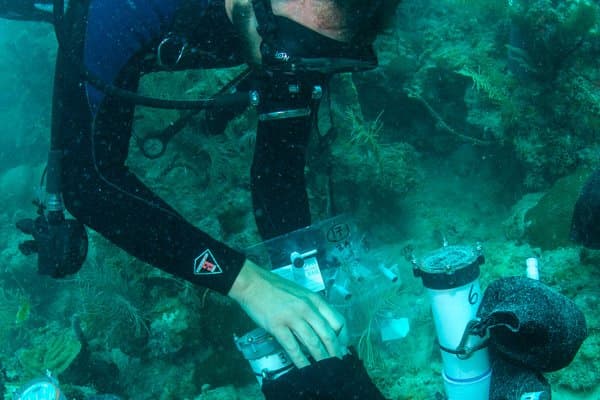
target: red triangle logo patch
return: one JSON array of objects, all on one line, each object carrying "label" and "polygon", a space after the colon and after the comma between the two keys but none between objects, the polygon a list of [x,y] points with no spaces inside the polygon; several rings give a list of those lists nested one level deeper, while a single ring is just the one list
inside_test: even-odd
[{"label": "red triangle logo patch", "polygon": [[207,249],[194,259],[194,275],[207,275],[220,274],[223,272],[221,268],[209,249]]}]

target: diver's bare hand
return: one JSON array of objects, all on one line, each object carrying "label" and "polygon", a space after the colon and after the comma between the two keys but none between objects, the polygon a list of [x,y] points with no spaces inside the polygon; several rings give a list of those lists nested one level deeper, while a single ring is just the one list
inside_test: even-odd
[{"label": "diver's bare hand", "polygon": [[247,260],[235,281],[228,295],[238,302],[249,316],[260,326],[272,334],[288,354],[293,362],[299,368],[309,365],[309,361],[302,351],[300,343],[304,345],[312,357],[317,361],[331,357],[342,358],[347,352],[347,337],[346,326],[344,318],[318,295],[307,290],[294,283],[262,269],[252,262]]}]

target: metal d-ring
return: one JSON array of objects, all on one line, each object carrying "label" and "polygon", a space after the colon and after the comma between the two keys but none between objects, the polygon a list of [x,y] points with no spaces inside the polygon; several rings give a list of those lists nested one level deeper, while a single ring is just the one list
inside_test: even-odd
[{"label": "metal d-ring", "polygon": [[[181,60],[188,46],[187,41],[171,33],[169,33],[159,44],[157,48],[157,61],[160,66],[165,67],[173,67],[177,65]],[[174,63],[165,62],[163,52],[164,46],[168,46],[170,45],[179,47],[177,55],[175,59]]]}]

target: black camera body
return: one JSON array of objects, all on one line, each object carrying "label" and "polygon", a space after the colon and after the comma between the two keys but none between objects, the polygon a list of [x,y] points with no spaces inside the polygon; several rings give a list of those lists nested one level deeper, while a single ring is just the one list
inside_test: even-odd
[{"label": "black camera body", "polygon": [[[54,278],[63,278],[80,270],[86,258],[88,250],[88,237],[84,225],[77,220],[65,218],[64,209],[61,192],[61,171],[62,149],[50,149],[47,167],[42,178],[42,183],[47,174],[45,202],[41,199],[34,201],[38,208],[37,212],[38,216],[34,219],[28,218],[17,221],[16,226],[22,232],[32,236],[33,240],[27,240],[19,244],[20,251],[25,255],[38,254],[38,272],[43,275],[48,275]],[[53,134],[52,142],[60,142]]]},{"label": "black camera body", "polygon": [[88,250],[88,236],[83,224],[74,219],[65,219],[61,212],[56,221],[50,216],[46,219],[47,223],[45,230],[47,246],[38,250],[38,273],[48,275],[54,278],[62,278],[68,275],[72,275],[80,270],[86,258]]},{"label": "black camera body", "polygon": [[20,251],[26,255],[37,253],[38,257],[37,263],[38,273],[56,278],[62,278],[77,273],[81,268],[86,258],[88,250],[88,237],[84,226],[79,221],[72,219],[65,219],[63,211],[52,211],[45,215],[41,213],[36,219],[24,219],[17,222],[17,228],[23,232],[32,235],[34,239],[25,241],[19,244]]}]

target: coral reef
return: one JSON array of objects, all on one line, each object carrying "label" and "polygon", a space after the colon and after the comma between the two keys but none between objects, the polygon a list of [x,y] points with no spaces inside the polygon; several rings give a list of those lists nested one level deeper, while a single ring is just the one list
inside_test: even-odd
[{"label": "coral reef", "polygon": [[99,257],[97,253],[102,246],[103,240],[97,237],[92,239],[93,252],[89,255],[87,263],[79,274],[67,285],[71,292],[66,304],[76,312],[87,330],[95,333],[95,339],[102,339],[102,346],[109,348],[124,346],[128,348],[138,341],[143,343],[147,338],[149,331],[148,314],[149,308],[145,302],[144,289],[141,285],[142,273],[136,269],[136,264],[117,253],[111,257]]},{"label": "coral reef", "polygon": [[[579,166],[598,161],[586,150],[598,133],[597,69],[593,61],[598,58],[599,15],[597,3],[584,1],[440,2],[435,5],[422,1],[417,8],[410,0],[402,6],[394,37],[385,37],[378,44],[381,53],[386,55],[382,70],[361,75],[356,81],[366,115],[385,109],[384,124],[404,123],[403,140],[423,151],[445,152],[463,142],[510,148],[515,162],[523,165],[523,177],[519,183],[527,190],[544,190],[558,177],[571,173]],[[385,82],[398,82],[392,86]]]},{"label": "coral reef", "polygon": [[0,86],[2,90],[0,96],[0,121],[3,133],[0,137],[0,166],[15,167],[21,165],[34,165],[46,160],[45,148],[49,139],[48,133],[50,123],[52,80],[56,50],[54,33],[50,24],[27,24],[3,20],[0,37],[0,49],[4,55],[0,61]]},{"label": "coral reef", "polygon": [[3,321],[0,325],[0,340],[4,343],[9,342],[9,338],[14,335],[14,332],[17,327],[25,322],[29,315],[31,307],[30,303],[23,291],[19,290],[11,289],[0,287],[0,321]]},{"label": "coral reef", "polygon": [[61,329],[55,325],[51,325],[32,332],[32,342],[30,347],[21,350],[16,354],[26,374],[25,378],[30,379],[41,375],[48,371],[57,376],[61,374],[70,366],[81,350],[81,343],[75,336],[71,329]]}]

